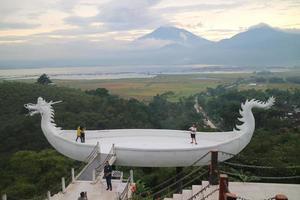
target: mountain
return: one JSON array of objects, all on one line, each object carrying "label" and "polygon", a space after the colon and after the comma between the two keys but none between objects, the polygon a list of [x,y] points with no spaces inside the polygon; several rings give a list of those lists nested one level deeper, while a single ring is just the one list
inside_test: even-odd
[{"label": "mountain", "polygon": [[[222,60],[223,62],[227,62],[231,60],[229,63],[239,64],[272,65],[295,65],[300,64],[300,34],[290,33],[279,29],[273,28],[268,25],[264,24],[261,24],[251,27],[245,32],[239,33],[228,39],[225,39],[218,42],[214,52],[218,55],[218,59]],[[221,58],[227,58],[225,60]]]},{"label": "mountain", "polygon": [[[259,24],[233,36],[233,37],[216,42],[210,41],[183,29],[172,27],[161,27],[139,38],[132,42],[127,46],[123,46],[119,49],[99,49],[96,43],[85,45],[72,43],[71,47],[68,43],[61,45],[51,46],[43,49],[36,45],[29,48],[16,48],[16,45],[0,45],[0,67],[15,66],[76,66],[80,65],[84,66],[113,65],[129,65],[133,64],[140,65],[150,65],[161,64],[165,65],[180,64],[201,64],[224,65],[255,66],[276,66],[280,65],[287,66],[300,66],[300,34],[287,32],[270,26],[265,24]],[[68,52],[67,56],[62,56],[54,58],[56,55],[48,59],[39,57],[33,59],[31,53],[43,50],[41,55],[47,55],[47,48],[53,49],[57,49],[57,52]],[[23,54],[15,54],[24,56],[28,52],[30,54],[24,60],[18,59],[8,58],[5,53],[16,51]]]},{"label": "mountain", "polygon": [[213,42],[195,35],[185,30],[174,27],[161,27],[137,40],[141,40],[152,39],[166,41],[170,41],[172,42],[154,50],[139,52],[139,61],[144,61],[148,63],[163,64],[196,64],[201,63],[210,64],[233,65],[247,66],[290,65],[300,65],[300,34],[286,32],[282,30],[271,27],[265,24],[260,24],[249,28],[249,29],[244,32],[239,33],[228,39],[225,39],[218,42]]},{"label": "mountain", "polygon": [[198,36],[186,30],[175,27],[167,26],[165,27],[160,27],[155,30],[152,32],[141,37],[136,40],[139,41],[150,39],[168,41],[172,44],[175,44],[185,46],[194,46],[209,45],[215,42],[213,42]]},{"label": "mountain", "polygon": [[255,26],[251,27],[246,31],[235,35],[229,39],[225,39],[220,41],[219,43],[221,46],[234,47],[253,47],[255,48],[263,46],[268,46],[272,45],[273,46],[281,45],[286,42],[288,46],[292,45],[292,47],[295,42],[299,44],[299,38],[300,34],[290,33],[282,31],[283,30],[273,28],[268,25],[264,24],[260,24]]}]

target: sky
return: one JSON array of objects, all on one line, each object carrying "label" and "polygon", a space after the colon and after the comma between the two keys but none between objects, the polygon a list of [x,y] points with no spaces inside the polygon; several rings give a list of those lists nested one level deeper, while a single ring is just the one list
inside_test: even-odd
[{"label": "sky", "polygon": [[[265,23],[273,27],[295,31],[299,31],[300,27],[300,0],[210,0],[208,1],[200,0],[83,0],[0,0],[0,48],[8,47],[8,51],[0,50],[3,56],[14,56],[16,59],[24,49],[29,49],[33,45],[39,45],[46,48],[55,56],[55,46],[66,44],[71,45],[75,43],[84,49],[88,49],[91,45],[100,49],[121,48],[126,44],[161,26],[174,26],[185,29],[192,32],[197,35],[213,41],[217,41],[225,38],[229,38],[238,33],[246,30],[252,26],[261,23]],[[18,50],[13,50],[9,47],[21,48]]]}]

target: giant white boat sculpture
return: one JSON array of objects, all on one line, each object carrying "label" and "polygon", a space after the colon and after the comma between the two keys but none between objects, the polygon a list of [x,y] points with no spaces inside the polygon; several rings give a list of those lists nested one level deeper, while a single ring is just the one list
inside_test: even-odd
[{"label": "giant white boat sculpture", "polygon": [[[272,96],[267,102],[261,102],[253,99],[242,104],[240,112],[241,118],[237,119],[243,124],[237,126],[233,131],[223,132],[197,132],[196,137],[199,145],[190,144],[190,140],[189,131],[175,130],[151,129],[126,129],[104,130],[86,130],[86,143],[78,143],[75,141],[76,135],[76,130],[63,130],[54,124],[54,111],[52,105],[59,102],[46,102],[43,98],[39,97],[36,104],[30,104],[23,105],[30,111],[30,115],[41,113],[41,128],[49,143],[60,153],[70,158],[80,161],[84,161],[93,150],[97,144],[101,154],[108,154],[113,146],[116,157],[115,165],[128,166],[155,167],[177,167],[195,165],[206,165],[210,159],[209,157],[198,160],[212,150],[216,150],[230,153],[236,155],[250,142],[255,128],[255,120],[252,112],[252,108],[261,108],[268,109],[274,104],[275,100]],[[218,160],[223,161],[231,157],[226,154],[220,154]]]}]

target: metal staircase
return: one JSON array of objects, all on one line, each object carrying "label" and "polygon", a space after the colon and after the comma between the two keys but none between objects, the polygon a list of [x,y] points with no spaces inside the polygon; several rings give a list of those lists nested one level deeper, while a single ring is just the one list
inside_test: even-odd
[{"label": "metal staircase", "polygon": [[190,189],[184,189],[180,192],[182,193],[175,193],[171,196],[173,197],[165,198],[163,199],[166,200],[216,200],[218,199],[218,195],[219,185],[209,185],[208,181],[202,181],[202,184],[200,185],[192,185],[192,188]]},{"label": "metal staircase", "polygon": [[127,199],[131,195],[129,187],[132,182],[132,176],[123,182],[122,177],[118,180],[112,180],[113,190],[108,192],[106,189],[106,184],[104,178],[103,180],[105,162],[108,161],[111,165],[115,162],[116,158],[114,151],[114,145],[108,154],[101,154],[100,152],[99,143],[97,145],[88,157],[87,160],[88,163],[85,166],[77,176],[72,178],[73,181],[64,189],[64,185],[62,191],[57,193],[53,196],[48,195],[48,199],[55,200],[69,200],[78,199],[80,192],[87,192],[88,200],[110,200],[121,199],[119,200]]}]

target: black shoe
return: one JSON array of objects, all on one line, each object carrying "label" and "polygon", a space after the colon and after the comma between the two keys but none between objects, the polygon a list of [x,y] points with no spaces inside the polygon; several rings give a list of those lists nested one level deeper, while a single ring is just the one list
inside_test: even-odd
[{"label": "black shoe", "polygon": [[112,188],[110,188],[110,191],[112,191]]},{"label": "black shoe", "polygon": [[109,188],[105,189],[108,190],[109,190]]}]

